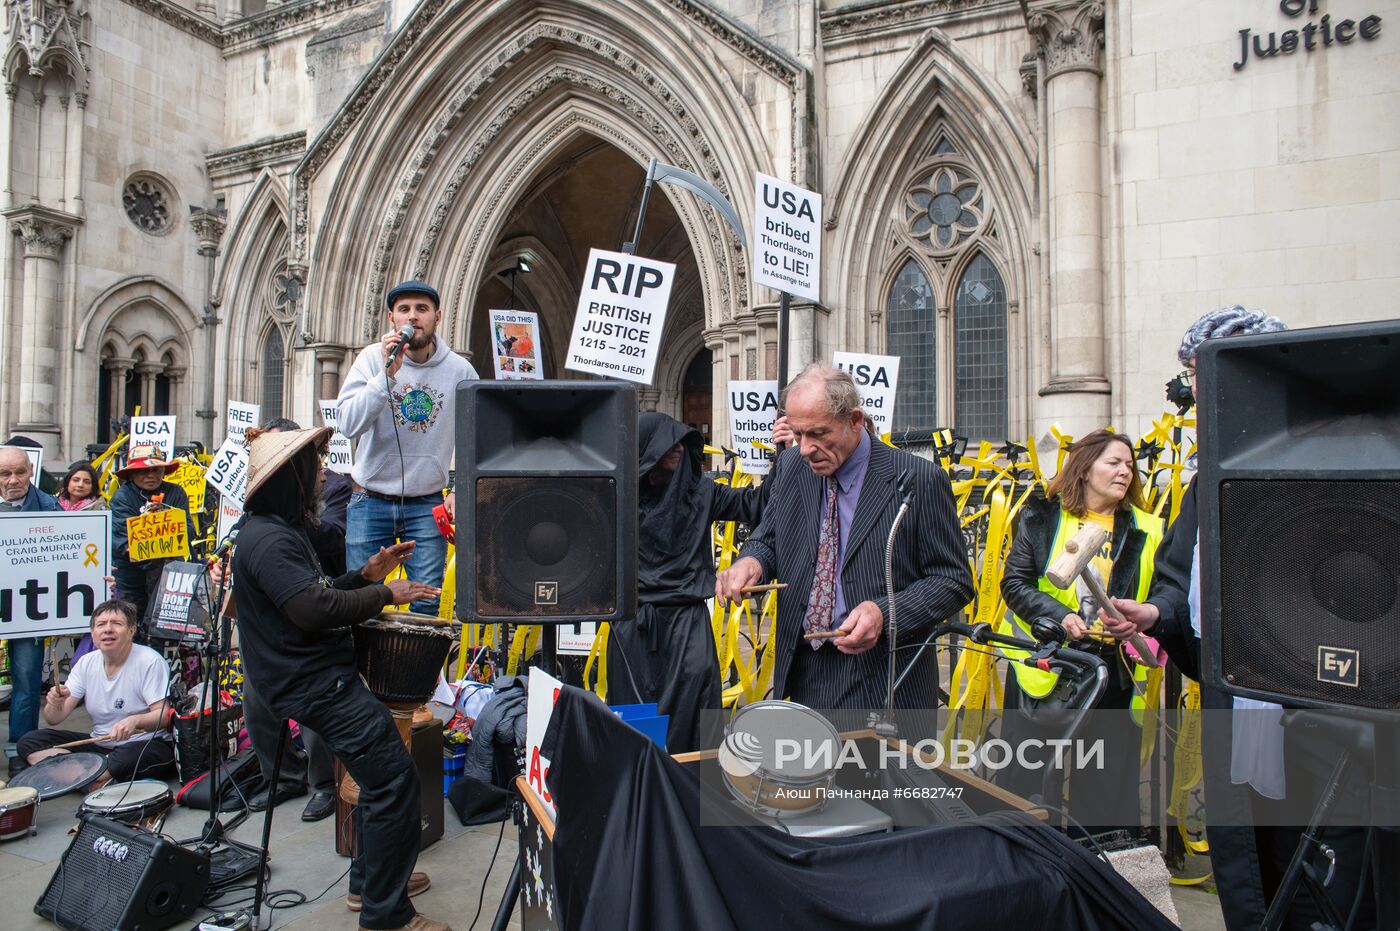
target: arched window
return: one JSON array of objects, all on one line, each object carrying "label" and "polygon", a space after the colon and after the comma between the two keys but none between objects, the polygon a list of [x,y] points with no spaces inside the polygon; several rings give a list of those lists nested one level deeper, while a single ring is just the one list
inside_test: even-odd
[{"label": "arched window", "polygon": [[961,151],[960,145],[946,126],[939,126],[926,156],[908,176],[902,213],[896,218],[896,272],[886,299],[886,351],[901,358],[893,430],[921,433],[946,426],[973,440],[1005,441],[1008,437],[1008,299],[1002,271],[1005,262],[996,205],[982,181],[978,165]]},{"label": "arched window", "polygon": [[284,411],[285,354],[285,335],[279,327],[273,326],[267,330],[260,355],[261,379],[261,418],[264,422],[282,416]]},{"label": "arched window", "polygon": [[887,303],[887,328],[889,353],[900,357],[900,379],[891,428],[896,432],[929,428],[937,424],[936,359],[936,309],[932,285],[917,261],[910,258],[902,266],[890,290]]},{"label": "arched window", "polygon": [[961,434],[981,439],[1000,439],[1008,436],[1007,399],[1007,301],[1002,279],[993,263],[980,252],[967,267],[956,290],[953,314],[954,348],[956,362],[954,423]]}]

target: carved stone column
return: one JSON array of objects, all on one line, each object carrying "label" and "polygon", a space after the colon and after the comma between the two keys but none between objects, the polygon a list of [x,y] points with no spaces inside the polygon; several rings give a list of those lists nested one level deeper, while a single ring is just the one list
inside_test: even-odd
[{"label": "carved stone column", "polygon": [[220,241],[226,230],[227,212],[217,208],[190,207],[190,221],[198,240],[197,252],[205,261],[205,303],[201,323],[204,331],[205,369],[202,381],[204,390],[201,410],[196,410],[196,416],[203,420],[202,441],[211,451],[224,437],[216,435],[215,428],[219,415],[215,407],[215,385],[217,362],[217,328],[220,321],[217,312],[219,305],[213,295],[213,282]]},{"label": "carved stone column", "polygon": [[164,365],[158,361],[143,361],[135,364],[134,369],[139,382],[139,393],[141,412],[143,416],[155,415],[155,384],[156,376],[163,373],[165,369]]},{"label": "carved stone column", "polygon": [[35,205],[5,211],[11,233],[21,238],[23,259],[22,292],[16,307],[12,307],[9,319],[19,321],[19,355],[20,375],[17,420],[10,429],[28,434],[41,441],[50,454],[58,456],[60,435],[58,386],[61,382],[58,337],[64,299],[64,279],[61,258],[65,243],[72,237],[81,220],[68,214]]},{"label": "carved stone column", "polygon": [[[120,421],[125,414],[126,406],[126,390],[128,378],[135,362],[133,358],[112,356],[103,361],[110,382],[109,395],[112,407],[106,413],[111,420]],[[121,431],[113,426],[112,433],[113,439]]]},{"label": "carved stone column", "polygon": [[341,367],[346,356],[347,347],[336,344],[316,344],[314,351],[317,368],[316,382],[318,393],[315,399],[319,410],[319,400],[333,400],[337,398],[341,384]]},{"label": "carved stone column", "polygon": [[1110,386],[1106,376],[1105,278],[1103,230],[1102,145],[1100,90],[1104,37],[1104,4],[1098,0],[1021,0],[1027,26],[1037,43],[1037,54],[1043,65],[1049,187],[1046,198],[1050,222],[1048,257],[1050,276],[1050,377],[1039,393],[1043,399],[1036,419],[1039,424],[1057,422],[1074,436],[1108,423]]}]

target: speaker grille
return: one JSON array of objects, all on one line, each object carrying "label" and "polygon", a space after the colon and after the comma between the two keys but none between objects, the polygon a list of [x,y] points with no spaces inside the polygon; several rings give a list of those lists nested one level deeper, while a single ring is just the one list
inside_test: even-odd
[{"label": "speaker grille", "polygon": [[[1220,635],[1222,668],[1230,684],[1293,698],[1380,709],[1400,709],[1400,499],[1400,481],[1311,481],[1234,479],[1220,483]],[[1325,655],[1354,659],[1356,667],[1331,678],[1350,679],[1348,685],[1319,678]]]},{"label": "speaker grille", "polygon": [[616,563],[617,556],[616,483],[611,477],[530,477],[482,477],[477,479],[475,536],[477,614],[489,617],[608,617],[617,610]]},{"label": "speaker grille", "polygon": [[34,911],[67,931],[134,931],[166,927],[195,913],[208,883],[208,859],[173,844],[165,837],[100,818],[84,820]]}]

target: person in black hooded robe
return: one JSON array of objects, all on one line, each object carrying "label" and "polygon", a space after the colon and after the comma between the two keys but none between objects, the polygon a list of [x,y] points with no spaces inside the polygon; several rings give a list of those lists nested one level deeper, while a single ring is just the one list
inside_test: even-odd
[{"label": "person in black hooded robe", "polygon": [[639,416],[638,614],[634,620],[612,625],[609,644],[608,697],[612,704],[657,702],[659,713],[670,715],[667,748],[673,754],[716,746],[720,737],[717,726],[705,727],[703,711],[720,709],[722,692],[716,647],[706,600],[713,595],[715,579],[710,527],[714,521],[739,520],[754,526],[760,518],[765,495],[762,487],[735,489],[717,484],[702,474],[702,434],[664,414],[646,411]]}]

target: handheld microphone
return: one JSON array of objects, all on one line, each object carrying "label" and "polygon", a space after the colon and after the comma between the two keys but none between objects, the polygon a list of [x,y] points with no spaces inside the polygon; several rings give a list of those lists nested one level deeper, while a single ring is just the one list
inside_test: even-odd
[{"label": "handheld microphone", "polygon": [[389,355],[386,360],[385,364],[386,370],[404,350],[414,335],[414,327],[410,324],[404,324],[399,331],[399,341],[391,350]]},{"label": "handheld microphone", "polygon": [[211,558],[211,562],[217,562],[225,557],[233,546],[240,531],[241,527],[234,527],[213,554]]}]

